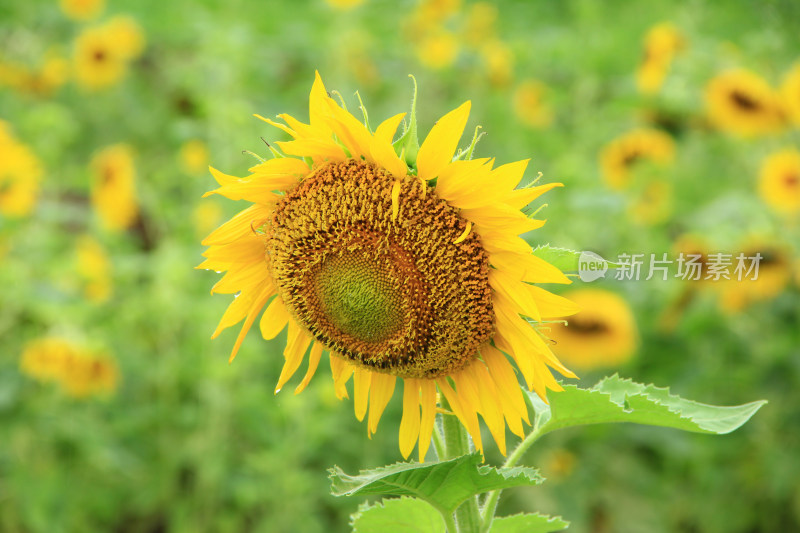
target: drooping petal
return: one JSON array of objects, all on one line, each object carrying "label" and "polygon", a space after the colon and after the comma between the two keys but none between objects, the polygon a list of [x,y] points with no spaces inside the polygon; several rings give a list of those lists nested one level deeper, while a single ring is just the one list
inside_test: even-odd
[{"label": "drooping petal", "polygon": [[248,312],[242,327],[233,347],[229,360],[230,363],[234,360],[243,341],[258,314],[264,306],[269,298],[273,293],[263,287],[254,299],[253,303]]},{"label": "drooping petal", "polygon": [[314,342],[309,355],[308,369],[301,383],[295,388],[294,394],[299,394],[306,388],[317,369],[323,352],[324,346],[318,342]]},{"label": "drooping petal", "polygon": [[434,427],[436,408],[436,386],[434,381],[430,380],[419,380],[421,392],[420,396],[421,412],[419,443],[419,461],[423,463],[430,444]]},{"label": "drooping petal", "polygon": [[459,107],[443,116],[432,128],[419,150],[417,157],[417,166],[418,176],[426,181],[436,178],[443,169],[451,162],[469,116],[471,102],[467,101]]},{"label": "drooping petal", "polygon": [[373,374],[372,372],[357,367],[354,371],[354,408],[356,418],[360,421],[363,419],[367,411],[370,387]]},{"label": "drooping petal", "polygon": [[373,373],[370,388],[368,428],[370,434],[376,432],[380,418],[391,398],[395,389],[396,378],[394,375],[379,373]]},{"label": "drooping petal", "polygon": [[290,320],[287,338],[287,344],[284,350],[285,363],[278,380],[275,390],[276,395],[280,391],[286,382],[292,377],[299,367],[310,344],[312,339],[295,321]]},{"label": "drooping petal", "polygon": [[504,200],[506,204],[515,209],[522,209],[525,207],[538,197],[556,187],[563,187],[563,183],[551,183],[534,187],[530,187],[513,190]]},{"label": "drooping petal", "polygon": [[335,392],[338,399],[341,400],[349,397],[346,386],[347,382],[353,374],[353,366],[348,363],[344,358],[337,354],[330,352],[330,362]]},{"label": "drooping petal", "polygon": [[261,335],[266,340],[274,339],[284,328],[290,320],[290,316],[286,307],[280,296],[276,296],[274,300],[269,305],[263,314],[259,324]]},{"label": "drooping petal", "polygon": [[418,439],[420,432],[420,414],[419,403],[420,399],[419,390],[420,389],[419,380],[411,378],[404,378],[403,405],[403,411],[399,433],[399,444],[401,453],[406,460],[408,458]]}]

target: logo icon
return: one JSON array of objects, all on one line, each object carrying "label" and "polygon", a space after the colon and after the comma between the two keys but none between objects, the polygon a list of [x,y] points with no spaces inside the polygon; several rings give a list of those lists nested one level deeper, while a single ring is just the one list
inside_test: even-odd
[{"label": "logo icon", "polygon": [[590,251],[582,251],[579,257],[578,268],[578,273],[582,282],[591,282],[604,277],[608,269],[608,262],[598,254]]}]

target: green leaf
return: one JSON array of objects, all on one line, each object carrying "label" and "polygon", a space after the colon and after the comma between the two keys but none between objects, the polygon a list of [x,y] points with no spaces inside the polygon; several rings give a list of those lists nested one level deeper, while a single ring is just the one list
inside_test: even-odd
[{"label": "green leaf", "polygon": [[535,255],[560,269],[563,273],[574,273],[579,271],[579,264],[582,254],[590,254],[589,260],[593,256],[597,257],[603,260],[608,268],[619,268],[622,264],[615,262],[609,261],[601,257],[593,252],[574,250],[563,248],[552,247],[548,244],[538,246],[531,251]]},{"label": "green leaf", "polygon": [[564,530],[569,526],[569,522],[564,521],[559,517],[551,517],[537,513],[535,514],[520,514],[499,518],[495,518],[492,523],[490,533],[550,533]]},{"label": "green leaf", "polygon": [[548,243],[547,245],[541,245],[531,251],[533,254],[553,265],[563,272],[578,272],[578,263],[581,252],[564,248],[551,247]]},{"label": "green leaf", "polygon": [[376,469],[361,471],[359,475],[353,476],[347,474],[337,467],[330,469],[331,489],[333,495],[338,496],[369,495],[385,495],[414,496],[429,503],[442,513],[453,513],[461,503],[472,496],[494,490],[526,485],[539,485],[543,480],[536,470],[528,467],[518,467],[500,470],[481,464],[482,458],[480,454],[474,453],[445,461],[430,463],[401,463]]},{"label": "green leaf", "polygon": [[353,533],[445,533],[446,529],[444,520],[439,512],[429,504],[419,499],[405,497],[397,499],[385,499],[372,506],[367,503],[362,504],[352,518]]},{"label": "green leaf", "polygon": [[617,422],[628,422],[679,429],[694,432],[712,434],[724,434],[734,431],[750,419],[766,401],[758,401],[731,407],[709,405],[683,399],[669,393],[669,389],[639,384],[616,375],[606,378],[590,389],[580,389],[573,385],[566,385],[563,391],[548,393],[549,406],[545,405],[536,395],[530,395],[539,419],[540,435],[560,428],[590,424]]}]

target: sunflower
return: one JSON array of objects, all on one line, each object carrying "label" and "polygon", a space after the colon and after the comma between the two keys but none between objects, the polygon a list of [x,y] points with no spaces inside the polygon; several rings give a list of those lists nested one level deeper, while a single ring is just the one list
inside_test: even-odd
[{"label": "sunflower", "polygon": [[[745,265],[741,280],[731,272],[730,279],[721,279],[716,285],[720,295],[720,307],[725,311],[731,313],[740,312],[750,305],[759,302],[772,300],[784,291],[791,280],[793,267],[792,258],[784,246],[768,240],[752,243],[741,252],[745,258],[760,256],[758,264],[757,278],[754,272],[748,275],[746,270],[749,265],[749,260]],[[738,264],[735,255],[733,260],[733,269]]]},{"label": "sunflower", "polygon": [[115,52],[128,61],[138,58],[142,53],[145,47],[145,38],[141,27],[135,19],[129,16],[122,15],[118,15],[109,20],[102,28],[110,37],[110,42]]},{"label": "sunflower", "polygon": [[90,90],[103,89],[114,85],[122,79],[127,71],[127,59],[116,43],[114,35],[103,26],[87,29],[79,35],[75,43],[75,78],[79,85]]},{"label": "sunflower", "polygon": [[12,132],[9,124],[0,119],[0,215],[11,218],[18,218],[26,216],[31,213],[35,205],[43,172],[39,160],[27,145],[18,141]]},{"label": "sunflower", "polygon": [[651,94],[657,92],[661,87],[675,56],[685,45],[685,39],[679,30],[672,23],[660,23],[649,29],[645,39],[643,57],[636,74],[637,87],[641,93]]},{"label": "sunflower", "polygon": [[276,143],[282,153],[251,168],[248,178],[233,177],[211,168],[220,188],[210,192],[253,203],[204,239],[206,259],[198,268],[227,272],[211,291],[237,295],[224,314],[213,336],[244,320],[230,356],[233,361],[246,334],[263,309],[259,325],[263,338],[272,339],[288,327],[285,363],[274,391],[279,392],[296,372],[308,351],[308,369],[294,393],[304,390],[315,373],[323,353],[329,352],[336,396],[348,397],[347,382],[352,376],[355,413],[360,421],[368,414],[368,434],[373,433],[400,377],[403,381],[403,414],[400,426],[400,452],[407,458],[418,440],[421,461],[431,442],[438,390],[471,435],[478,449],[483,450],[477,414],[481,415],[501,450],[505,454],[505,425],[520,437],[529,416],[508,355],[515,361],[529,387],[545,399],[547,389],[561,390],[548,367],[574,377],[554,356],[536,328],[543,319],[576,313],[576,305],[531,283],[570,283],[558,269],[531,254],[531,248],[519,235],[544,225],[519,211],[557,183],[517,189],[528,161],[494,167],[492,159],[470,159],[474,143],[453,158],[471,108],[468,101],[442,117],[433,127],[421,147],[417,147],[414,105],[404,136],[392,143],[404,112],[382,122],[373,132],[329,97],[318,74],[310,92],[310,119],[308,125],[289,115],[278,115],[285,123],[263,120],[287,132],[293,140]]},{"label": "sunflower", "polygon": [[706,89],[706,100],[709,118],[719,129],[745,136],[753,136],[778,131],[783,127],[784,119],[778,95],[767,82],[755,73],[744,69],[737,69],[720,74],[710,81]]},{"label": "sunflower", "polygon": [[135,193],[135,170],[131,148],[124,144],[117,144],[106,148],[97,153],[92,159],[90,165],[92,178],[91,185],[91,196],[93,205],[100,217],[104,227],[111,230],[117,231],[126,229],[132,226],[138,216],[138,206]]},{"label": "sunflower", "polygon": [[533,128],[545,128],[551,124],[553,117],[551,109],[544,101],[543,97],[547,90],[545,86],[539,82],[534,80],[525,80],[518,85],[514,92],[512,101],[515,116],[523,123]]},{"label": "sunflower", "polygon": [[80,398],[96,395],[106,395],[115,391],[118,381],[118,371],[115,363],[106,353],[90,350],[69,340],[57,337],[46,337],[29,342],[25,347],[20,360],[20,367],[23,373],[41,382],[58,384],[69,396]]},{"label": "sunflower", "polygon": [[78,21],[82,21],[89,20],[98,16],[103,10],[105,6],[105,0],[59,0],[59,6],[63,14],[69,18]]},{"label": "sunflower", "polygon": [[784,78],[781,88],[781,94],[785,110],[795,125],[800,125],[800,61],[791,68]]},{"label": "sunflower", "polygon": [[418,59],[422,65],[432,70],[440,70],[452,66],[457,57],[459,50],[459,43],[455,36],[447,30],[443,29],[439,29],[429,33],[418,42],[416,49]]},{"label": "sunflower", "polygon": [[788,148],[769,155],[762,163],[759,178],[759,192],[763,200],[772,208],[779,212],[787,214],[800,212],[800,151],[793,148]]},{"label": "sunflower", "polygon": [[673,188],[671,184],[663,180],[655,180],[646,184],[644,188],[629,206],[628,212],[632,220],[638,224],[649,225],[656,225],[668,220],[672,212],[673,198]]},{"label": "sunflower", "polygon": [[673,160],[675,151],[674,142],[669,135],[661,131],[653,129],[636,129],[615,139],[605,146],[600,155],[600,164],[604,180],[611,187],[615,189],[622,189],[630,184],[632,169],[642,161],[648,161],[659,166],[664,166]]},{"label": "sunflower", "polygon": [[552,326],[550,336],[555,342],[554,352],[568,364],[576,368],[587,370],[602,367],[616,367],[628,361],[635,351],[637,340],[636,324],[632,313],[626,301],[617,294],[602,289],[579,289],[568,292],[564,295],[580,306],[582,310],[569,320],[567,325],[557,323]]}]

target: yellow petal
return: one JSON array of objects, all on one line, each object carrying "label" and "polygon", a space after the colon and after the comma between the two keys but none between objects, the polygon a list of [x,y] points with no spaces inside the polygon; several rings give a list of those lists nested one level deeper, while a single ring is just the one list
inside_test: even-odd
[{"label": "yellow petal", "polygon": [[318,367],[324,347],[321,343],[315,342],[312,347],[309,356],[308,369],[301,383],[295,388],[294,394],[298,394],[306,388]]},{"label": "yellow petal", "polygon": [[420,431],[419,386],[419,380],[411,378],[404,378],[403,405],[403,411],[399,433],[399,444],[401,453],[406,460],[408,458],[418,439]]},{"label": "yellow petal", "polygon": [[368,405],[369,391],[371,383],[372,372],[358,368],[354,369],[354,404],[355,416],[359,421],[363,420],[367,410]]},{"label": "yellow petal", "polygon": [[228,362],[232,362],[235,358],[242,343],[257,315],[266,303],[272,293],[268,291],[264,291],[255,298],[253,304],[249,310],[239,334],[236,340]]},{"label": "yellow petal", "polygon": [[479,359],[473,361],[466,369],[466,375],[477,392],[481,407],[480,411],[483,418],[502,454],[506,456],[505,422],[500,395],[484,363]]},{"label": "yellow petal", "polygon": [[534,319],[538,322],[541,322],[541,317],[536,300],[531,292],[526,290],[530,286],[518,281],[512,276],[504,272],[497,269],[492,269],[489,273],[489,283],[493,290],[501,294],[515,304],[514,311]]},{"label": "yellow petal", "polygon": [[471,102],[467,101],[459,107],[443,116],[433,127],[418,152],[417,161],[418,176],[426,181],[436,178],[445,167],[451,162],[467,121],[470,112]]},{"label": "yellow petal", "polygon": [[267,175],[287,175],[302,176],[309,172],[309,167],[303,160],[292,158],[273,158],[250,168],[249,170],[254,176]]},{"label": "yellow petal", "polygon": [[419,381],[421,389],[420,401],[421,407],[421,416],[419,442],[419,461],[423,463],[430,444],[434,427],[436,408],[436,387],[434,381],[424,379]]},{"label": "yellow petal", "polygon": [[476,182],[480,182],[484,176],[490,176],[491,168],[491,160],[487,158],[481,158],[479,159],[455,161],[442,170],[437,180],[435,189],[438,196],[448,201],[462,193],[466,190],[471,190]]},{"label": "yellow petal", "polygon": [[319,72],[315,72],[315,79],[313,83],[309,98],[309,110],[310,126],[320,128],[327,128],[327,122],[324,117],[328,114],[327,101],[330,99],[319,74]]},{"label": "yellow petal", "polygon": [[272,282],[271,277],[264,263],[259,262],[253,263],[239,263],[231,266],[230,270],[212,287],[211,293],[234,294],[246,287],[250,287],[266,281],[271,284]]},{"label": "yellow petal", "polygon": [[386,120],[380,124],[370,142],[370,153],[372,158],[377,165],[383,168],[396,177],[404,177],[407,173],[408,169],[405,161],[401,160],[395,151],[392,145],[392,141],[397,128],[406,113],[400,113]]},{"label": "yellow petal", "polygon": [[253,222],[256,221],[266,220],[270,214],[272,210],[260,205],[254,205],[245,209],[237,214],[227,222],[215,230],[200,243],[205,246],[218,245],[231,243],[245,237],[253,232]]},{"label": "yellow petal", "polygon": [[282,151],[288,155],[293,155],[303,157],[313,157],[321,160],[342,161],[346,159],[344,148],[330,140],[308,139],[299,139],[294,141],[278,142],[276,143]]},{"label": "yellow petal", "polygon": [[490,345],[485,345],[481,350],[481,355],[488,369],[500,395],[507,399],[509,407],[521,418],[529,424],[528,412],[520,386],[512,366],[504,354],[497,349]]},{"label": "yellow petal", "polygon": [[368,428],[369,433],[375,433],[381,416],[392,396],[394,391],[396,381],[396,377],[389,374],[373,373],[370,388]]},{"label": "yellow petal", "polygon": [[572,315],[580,311],[580,306],[568,299],[554,294],[539,287],[527,285],[527,290],[531,291],[535,297],[542,318],[563,317]]},{"label": "yellow petal", "polygon": [[559,183],[552,183],[544,185],[513,190],[505,199],[505,203],[516,209],[521,209],[525,207],[538,197],[556,187],[563,187],[563,184]]},{"label": "yellow petal", "polygon": [[528,252],[521,254],[510,252],[491,253],[490,259],[490,263],[498,269],[508,272],[519,280],[534,283],[557,283],[568,284],[573,283],[559,269],[542,259]]},{"label": "yellow petal", "polygon": [[245,292],[244,291],[236,297],[226,310],[211,338],[214,339],[225,329],[241,321],[247,316],[252,305],[256,298],[261,295],[264,290],[269,287],[274,292],[274,287],[269,280],[264,280],[262,283]]},{"label": "yellow petal", "polygon": [[469,404],[466,400],[460,393],[453,390],[445,378],[438,378],[436,382],[450,406],[453,412],[467,429],[472,438],[476,448],[483,454],[482,441],[475,406]]},{"label": "yellow petal", "polygon": [[286,382],[292,377],[299,367],[308,348],[312,340],[310,336],[305,332],[293,320],[289,322],[289,329],[287,339],[287,344],[284,350],[285,363],[278,380],[275,390],[276,395],[280,391]]},{"label": "yellow petal", "polygon": [[361,122],[348,112],[340,107],[333,99],[328,98],[328,125],[337,137],[348,149],[353,157],[357,159],[364,155],[365,158],[370,156],[371,135],[365,126]]},{"label": "yellow petal", "polygon": [[262,315],[259,326],[263,338],[267,340],[273,339],[280,333],[290,320],[290,316],[280,296],[277,296],[270,304]]},{"label": "yellow petal", "polygon": [[346,384],[353,372],[353,368],[344,358],[337,354],[330,352],[330,362],[335,392],[338,399],[348,398],[349,396],[347,391]]}]

